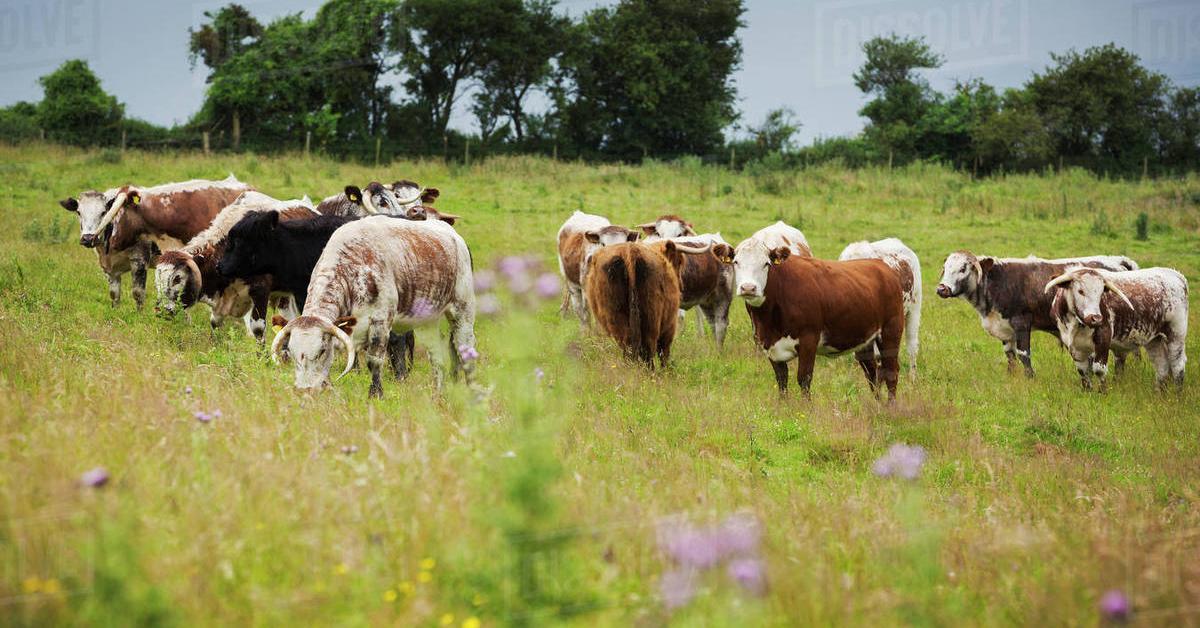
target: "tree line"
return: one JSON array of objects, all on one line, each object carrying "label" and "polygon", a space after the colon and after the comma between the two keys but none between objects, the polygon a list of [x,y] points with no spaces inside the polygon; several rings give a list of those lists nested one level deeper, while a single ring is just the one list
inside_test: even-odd
[{"label": "tree line", "polygon": [[[1020,87],[999,90],[978,79],[961,81],[948,94],[934,90],[922,75],[945,61],[920,38],[881,36],[863,43],[866,60],[852,78],[868,100],[859,112],[868,123],[856,136],[819,139],[801,148],[792,141],[801,125],[787,108],[772,111],[760,123],[739,127],[733,74],[740,66],[743,0],[625,0],[569,20],[552,0],[328,0],[310,19],[297,12],[264,24],[242,5],[231,4],[210,13],[188,32],[190,61],[206,70],[208,86],[201,109],[185,124],[170,130],[125,117],[122,105],[104,90],[84,61],[70,61],[42,79],[44,100],[0,109],[0,138],[19,139],[45,133],[53,140],[84,145],[193,145],[206,132],[218,147],[264,151],[297,150],[303,145],[341,156],[363,158],[384,146],[384,156],[532,153],[595,160],[671,159],[687,155],[739,166],[792,168],[835,160],[850,166],[936,161],[981,174],[1076,166],[1117,175],[1192,171],[1200,167],[1200,89],[1174,86],[1166,77],[1143,67],[1135,55],[1111,44],[1052,56],[1052,63]],[[469,135],[448,127],[454,113],[472,115],[479,130]]]}]

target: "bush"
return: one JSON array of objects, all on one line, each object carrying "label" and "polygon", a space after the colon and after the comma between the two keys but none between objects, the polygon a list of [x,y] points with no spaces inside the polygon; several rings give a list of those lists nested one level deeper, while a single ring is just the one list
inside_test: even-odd
[{"label": "bush", "polygon": [[35,139],[39,136],[39,129],[35,117],[23,111],[21,107],[22,103],[11,107],[0,109],[0,141],[13,143]]}]

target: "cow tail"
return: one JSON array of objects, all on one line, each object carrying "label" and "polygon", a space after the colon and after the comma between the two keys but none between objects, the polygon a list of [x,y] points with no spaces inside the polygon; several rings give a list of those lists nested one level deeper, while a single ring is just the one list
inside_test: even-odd
[{"label": "cow tail", "polygon": [[629,282],[629,319],[632,332],[632,344],[636,356],[642,360],[649,363],[652,359],[652,351],[645,346],[641,297],[641,288],[647,284],[648,276],[648,268],[645,260],[639,257],[628,264]]}]

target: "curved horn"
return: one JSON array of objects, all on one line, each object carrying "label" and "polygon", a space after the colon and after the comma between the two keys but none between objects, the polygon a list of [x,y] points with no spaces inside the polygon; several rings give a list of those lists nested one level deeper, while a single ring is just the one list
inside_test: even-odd
[{"label": "curved horn", "polygon": [[362,195],[363,206],[369,214],[374,214],[376,215],[380,213],[373,203],[372,196],[369,192],[364,191]]},{"label": "curved horn", "polygon": [[1058,285],[1071,282],[1074,278],[1073,272],[1068,271],[1056,277],[1046,284],[1044,289],[1044,293],[1048,294]]},{"label": "curved horn", "polygon": [[200,292],[203,287],[202,274],[192,255],[185,252],[185,262],[191,274],[194,281],[195,290],[195,294],[192,295],[191,302],[194,303],[199,300],[199,296]]},{"label": "curved horn", "polygon": [[1135,309],[1130,299],[1114,284],[1107,278],[1103,279],[1105,287],[1111,290],[1129,306],[1131,310]]},{"label": "curved horn", "polygon": [[427,189],[422,187],[423,188],[419,188],[415,195],[407,199],[403,199],[397,198],[397,203],[401,205],[407,205],[419,201]]},{"label": "curved horn", "polygon": [[712,249],[712,242],[710,241],[702,246],[693,248],[693,245],[681,243],[676,240],[676,248],[682,253],[691,255],[695,255],[707,253]]},{"label": "curved horn", "polygon": [[96,234],[102,233],[107,226],[114,218],[116,214],[124,204],[128,195],[126,192],[119,192],[113,202],[110,209],[104,214],[96,229]]},{"label": "curved horn", "polygon": [[342,330],[330,322],[326,322],[325,326],[327,330],[346,346],[347,354],[347,364],[344,370],[338,377],[339,380],[346,375],[353,367],[355,360],[355,350],[352,339]]},{"label": "curved horn", "polygon": [[272,343],[271,354],[272,360],[275,364],[279,364],[279,356],[283,344],[290,335],[292,327],[296,319],[294,319],[286,324],[275,336]]}]

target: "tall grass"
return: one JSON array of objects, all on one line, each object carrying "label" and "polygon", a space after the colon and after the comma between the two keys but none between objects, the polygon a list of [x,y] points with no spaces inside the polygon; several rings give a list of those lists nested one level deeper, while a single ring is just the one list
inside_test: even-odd
[{"label": "tall grass", "polygon": [[[1200,396],[1194,358],[1182,394],[1155,394],[1149,363],[1135,360],[1105,395],[1081,393],[1070,361],[1050,335],[1034,336],[1035,380],[1007,376],[1001,351],[966,303],[933,295],[944,254],[962,248],[998,255],[1114,253],[1200,276],[1200,178],[1119,183],[1082,172],[978,180],[930,165],[852,171],[830,166],[756,176],[693,163],[591,166],[526,157],[496,158],[466,167],[433,161],[394,163],[378,170],[314,158],[126,152],[122,158],[50,146],[0,147],[0,563],[0,616],[5,624],[390,624],[394,625],[605,624],[1095,624],[1102,593],[1120,589],[1147,623],[1195,622],[1200,602]],[[57,200],[85,189],[227,175],[231,171],[277,198],[329,195],[347,185],[405,177],[442,189],[438,206],[465,217],[457,226],[482,268],[504,254],[532,254],[554,268],[554,233],[576,208],[632,225],[663,213],[678,213],[734,242],[777,218],[801,222],[817,256],[834,259],[846,242],[898,235],[921,256],[926,290],[918,381],[903,381],[894,407],[874,401],[849,359],[819,361],[811,401],[777,397],[768,365],[752,345],[749,321],[735,302],[725,351],[697,335],[691,318],[675,343],[673,367],[652,373],[622,361],[612,343],[558,317],[556,301],[522,307],[506,296],[500,314],[480,320],[478,374],[491,393],[479,404],[461,383],[436,392],[425,360],[405,383],[386,382],[383,400],[367,401],[368,374],[356,371],[324,395],[302,398],[241,329],[209,330],[204,312],[167,322],[124,303],[112,310],[94,253],[78,247]],[[760,522],[768,589],[756,597],[724,578],[703,579],[692,602],[672,610],[662,603],[661,577],[673,567],[656,540],[656,522],[671,515],[711,523],[743,510]],[[924,447],[929,459],[913,483],[875,477],[871,463],[897,441]],[[102,465],[112,478],[100,489],[80,486],[80,474]],[[193,413],[219,410],[222,416],[202,424]],[[1148,240],[1127,225],[1152,224]]]}]

